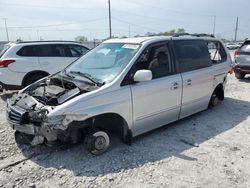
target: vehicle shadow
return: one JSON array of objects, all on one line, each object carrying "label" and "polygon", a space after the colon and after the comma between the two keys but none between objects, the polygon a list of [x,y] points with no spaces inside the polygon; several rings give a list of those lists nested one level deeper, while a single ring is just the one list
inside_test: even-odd
[{"label": "vehicle shadow", "polygon": [[[32,161],[43,167],[47,168],[52,167],[58,169],[67,169],[72,171],[77,176],[95,176],[104,175],[110,173],[118,173],[124,170],[133,169],[147,164],[151,162],[156,162],[171,157],[175,157],[189,161],[195,161],[199,159],[199,155],[195,156],[188,156],[183,154],[183,152],[194,147],[199,151],[199,145],[233,128],[245,120],[250,114],[250,102],[229,98],[224,98],[226,99],[214,108],[202,112],[145,134],[136,138],[131,146],[127,146],[117,139],[114,139],[115,143],[111,149],[106,153],[100,156],[94,156],[88,153],[81,144],[75,146],[64,150],[55,150],[42,146],[36,147],[32,149],[35,152],[40,147],[38,156],[31,158]],[[23,154],[26,156],[30,155],[30,150],[23,150]],[[239,110],[243,108],[247,109],[239,111]]]},{"label": "vehicle shadow", "polygon": [[241,82],[243,82],[250,83],[250,76],[245,76],[245,78],[238,80]]}]

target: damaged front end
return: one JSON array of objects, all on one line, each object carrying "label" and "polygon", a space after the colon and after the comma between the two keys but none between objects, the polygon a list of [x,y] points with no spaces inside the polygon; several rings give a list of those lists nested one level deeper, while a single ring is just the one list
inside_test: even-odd
[{"label": "damaged front end", "polygon": [[59,140],[66,141],[70,138],[72,142],[77,142],[78,137],[77,128],[85,126],[82,122],[88,118],[88,114],[65,113],[57,115],[51,115],[51,113],[60,105],[80,95],[94,90],[98,88],[98,86],[74,80],[75,79],[65,78],[62,75],[58,74],[43,79],[29,86],[11,98],[7,100],[7,120],[13,129],[21,133],[34,136],[30,143],[33,145],[42,144],[45,140],[49,142]]}]

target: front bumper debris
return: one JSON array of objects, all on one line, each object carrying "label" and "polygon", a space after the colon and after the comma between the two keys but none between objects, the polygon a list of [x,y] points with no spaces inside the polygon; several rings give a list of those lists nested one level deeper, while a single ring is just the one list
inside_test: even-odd
[{"label": "front bumper debris", "polygon": [[[7,109],[6,114],[7,120],[9,124],[12,128],[13,129],[22,133],[33,135],[35,136],[31,144],[38,145],[36,144],[41,144],[44,140],[45,137],[47,141],[55,141],[58,139],[58,135],[64,131],[68,132],[67,131],[72,122],[78,121],[83,121],[87,119],[89,115],[83,114],[75,114],[77,113],[66,114],[55,116],[50,117],[46,116],[43,114],[42,118],[39,118],[39,114],[36,113],[41,111],[42,110],[38,111],[26,110],[19,107],[9,99],[7,101]],[[30,117],[31,115],[32,113],[35,117]]]}]

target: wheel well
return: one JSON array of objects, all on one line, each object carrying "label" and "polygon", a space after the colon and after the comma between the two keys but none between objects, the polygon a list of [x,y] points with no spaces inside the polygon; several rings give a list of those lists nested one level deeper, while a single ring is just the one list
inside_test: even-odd
[{"label": "wheel well", "polygon": [[223,86],[220,82],[219,86],[218,84],[213,93],[214,94],[218,95],[219,100],[224,100],[224,91]]},{"label": "wheel well", "polygon": [[34,70],[36,71],[32,71],[26,74],[24,77],[22,82],[22,86],[25,86],[25,83],[29,77],[35,74],[40,74],[46,76],[50,75],[48,72],[39,70]]},{"label": "wheel well", "polygon": [[114,113],[105,113],[107,114],[103,114],[93,117],[92,120],[94,128],[100,128],[108,131],[113,132],[119,136],[125,143],[130,144],[131,144],[132,134],[131,130],[129,128],[127,123],[125,119],[119,115]]}]

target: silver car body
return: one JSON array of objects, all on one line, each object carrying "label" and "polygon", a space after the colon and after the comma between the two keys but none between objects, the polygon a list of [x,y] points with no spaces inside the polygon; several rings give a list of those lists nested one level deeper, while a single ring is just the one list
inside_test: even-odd
[{"label": "silver car body", "polygon": [[[171,43],[176,40],[201,40],[200,38],[194,37],[147,37],[143,38],[117,39],[108,40],[103,43],[117,43],[136,44],[141,45],[139,49],[130,61],[122,71],[112,82],[108,83],[96,90],[77,96],[70,100],[62,104],[52,108],[48,106],[41,107],[50,111],[47,115],[48,119],[53,119],[53,117],[64,116],[64,118],[56,128],[49,126],[50,122],[45,123],[42,127],[36,128],[32,132],[36,132],[50,140],[54,139],[53,134],[44,133],[43,126],[47,126],[50,129],[66,129],[68,124],[73,121],[82,121],[104,114],[116,114],[124,119],[126,123],[126,129],[130,131],[133,137],[188,116],[208,108],[209,102],[213,93],[218,86],[222,87],[223,92],[225,87],[227,75],[231,61],[230,55],[224,47],[226,54],[226,61],[221,63],[212,65],[208,67],[182,73],[181,72],[171,75],[148,81],[132,84],[122,85],[122,83],[128,73],[145,49],[152,44],[163,42],[167,42]],[[10,124],[21,131],[25,132],[20,125],[16,124],[9,120]],[[219,41],[213,38],[202,38],[202,40],[215,41]],[[8,110],[10,112],[13,105],[9,99]],[[22,93],[28,88],[24,88],[18,95],[22,96]],[[31,125],[26,125],[29,133]]]}]

